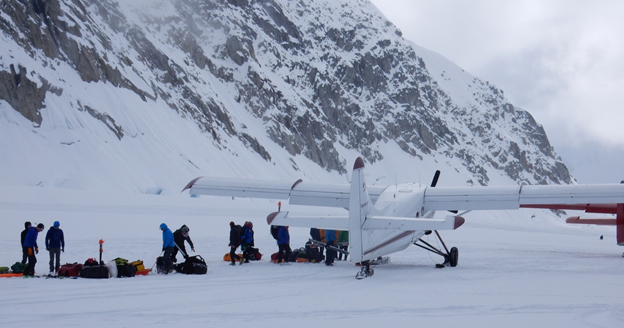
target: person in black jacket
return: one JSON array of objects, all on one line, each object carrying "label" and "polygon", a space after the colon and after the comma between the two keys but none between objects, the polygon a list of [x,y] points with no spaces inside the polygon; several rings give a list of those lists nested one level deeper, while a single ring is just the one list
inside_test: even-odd
[{"label": "person in black jacket", "polygon": [[173,234],[174,238],[174,242],[176,246],[172,253],[172,258],[173,262],[177,262],[176,256],[178,252],[178,247],[182,252],[182,254],[185,259],[188,257],[188,253],[185,247],[185,241],[189,243],[192,251],[195,252],[194,246],[189,234],[190,229],[184,224],[180,229],[176,230]]},{"label": "person in black jacket", "polygon": [[231,265],[235,265],[235,261],[239,261],[242,266],[244,259],[236,254],[236,250],[241,243],[241,231],[242,227],[239,225],[235,225],[235,222],[230,222],[230,243],[227,245],[230,246],[230,251]]},{"label": "person in black jacket", "polygon": [[25,264],[27,263],[28,255],[28,250],[24,245],[25,239],[28,232],[31,226],[31,222],[27,221],[25,223],[25,231],[24,229],[21,233],[21,243],[23,255],[22,262],[20,263]]}]

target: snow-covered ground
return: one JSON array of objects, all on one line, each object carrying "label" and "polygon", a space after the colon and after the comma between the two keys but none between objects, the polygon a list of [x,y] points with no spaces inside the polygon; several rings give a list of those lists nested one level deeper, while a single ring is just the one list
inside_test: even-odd
[{"label": "snow-covered ground", "polygon": [[[458,230],[442,233],[447,245],[459,247],[459,265],[454,268],[435,269],[434,264],[442,259],[414,247],[392,255],[390,265],[377,266],[374,277],[358,281],[354,277],[358,269],[351,263],[338,261],[334,267],[306,263],[278,266],[269,262],[268,256],[277,250],[265,220],[267,214],[276,210],[276,201],[209,197],[191,198],[186,194],[172,195],[116,194],[55,188],[0,186],[0,214],[3,224],[0,234],[0,266],[8,266],[21,259],[19,236],[25,221],[45,223],[46,229],[57,219],[66,235],[66,252],[62,254],[62,262],[83,262],[90,257],[98,257],[98,239],[104,239],[104,261],[123,256],[129,260],[142,259],[150,268],[161,250],[160,223],[165,222],[174,230],[187,223],[197,252],[207,260],[209,270],[207,275],[195,276],[178,274],[102,280],[1,278],[0,320],[3,327],[179,327],[183,326],[306,327],[402,327],[422,325],[440,327],[621,327],[624,322],[624,259],[620,256],[623,250],[615,245],[615,228],[566,226],[563,218],[558,218],[546,211],[472,212],[465,215],[468,222]],[[228,223],[232,220],[240,224],[249,219],[255,223],[256,244],[265,256],[261,261],[233,267],[221,259],[228,250]],[[307,239],[308,230],[291,228],[291,247],[302,247]],[[320,208],[295,207],[284,203],[282,210],[312,213],[331,213]],[[47,273],[48,254],[42,250],[38,256],[37,273]],[[37,242],[43,250],[45,232],[41,233]]]}]

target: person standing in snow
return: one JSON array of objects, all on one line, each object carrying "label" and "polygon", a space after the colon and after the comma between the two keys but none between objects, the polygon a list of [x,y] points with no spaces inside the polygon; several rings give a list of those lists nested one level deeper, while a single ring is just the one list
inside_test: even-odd
[{"label": "person standing in snow", "polygon": [[249,263],[249,254],[250,248],[254,246],[254,236],[253,225],[251,221],[246,221],[242,229],[241,236],[241,248],[243,252],[243,258],[245,263]]},{"label": "person standing in snow", "polygon": [[38,233],[44,230],[44,225],[40,223],[35,227],[30,227],[26,235],[24,245],[27,249],[28,255],[28,264],[23,274],[25,276],[33,276],[35,272],[35,266],[37,261],[36,256],[38,253],[38,248],[37,241]]},{"label": "person standing in snow", "polygon": [[172,255],[175,245],[173,234],[170,230],[165,223],[161,223],[160,228],[162,232],[163,240],[163,249],[164,253],[163,257],[165,268],[164,274],[167,274],[173,271]]},{"label": "person standing in snow", "polygon": [[[315,228],[311,228],[310,231],[311,240],[312,238],[314,241],[321,242],[322,238],[321,237],[321,232],[319,229]],[[324,248],[323,246],[319,246],[320,257],[323,257],[324,252]]]},{"label": "person standing in snow", "polygon": [[335,258],[336,257],[335,242],[337,238],[336,237],[336,231],[334,230],[326,230],[325,239],[326,239],[327,251],[326,253],[327,255],[325,262],[326,266],[332,266]]},{"label": "person standing in snow", "polygon": [[24,245],[26,236],[28,232],[31,227],[31,222],[27,221],[25,223],[25,228],[21,233],[21,243],[23,256],[21,264],[26,264],[28,259],[28,250]]},{"label": "person standing in snow", "polygon": [[230,248],[230,253],[231,265],[235,265],[235,261],[239,261],[242,266],[244,259],[236,254],[236,250],[241,243],[241,232],[242,228],[240,225],[236,225],[232,220],[230,223],[230,241],[228,245]]},{"label": "person standing in snow", "polygon": [[[349,235],[349,231],[345,230],[343,230],[339,232],[338,240],[339,248],[345,251],[344,254],[344,261],[347,261],[347,256],[349,255],[345,252],[348,251]],[[343,260],[343,253],[338,254],[339,260]]]},{"label": "person standing in snow", "polygon": [[176,257],[178,252],[178,248],[181,250],[185,259],[188,257],[188,253],[185,247],[185,241],[189,243],[192,251],[195,252],[194,246],[189,234],[190,229],[185,225],[184,225],[173,233],[175,246],[172,255],[172,262],[178,262]]},{"label": "person standing in snow", "polygon": [[61,251],[64,252],[64,248],[65,244],[64,239],[64,235],[62,229],[60,229],[60,225],[59,221],[55,221],[48,231],[46,235],[45,242],[46,250],[49,251],[50,257],[49,268],[50,266],[50,274],[55,275],[58,271],[60,267],[60,255]]},{"label": "person standing in snow", "polygon": [[277,242],[279,250],[278,252],[277,263],[282,265],[282,258],[287,263],[292,251],[289,245],[290,239],[288,228],[287,226],[280,226],[278,229],[278,238]]}]

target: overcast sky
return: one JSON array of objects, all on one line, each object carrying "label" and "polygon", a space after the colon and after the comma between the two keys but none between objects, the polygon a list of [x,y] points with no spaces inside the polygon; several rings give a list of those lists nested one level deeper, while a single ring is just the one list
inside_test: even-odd
[{"label": "overcast sky", "polygon": [[403,33],[404,37],[423,47],[436,51],[474,75],[501,88],[513,104],[529,111],[546,130],[550,141],[580,183],[620,182],[624,176],[624,1],[532,0],[499,1],[493,0],[371,0]]}]

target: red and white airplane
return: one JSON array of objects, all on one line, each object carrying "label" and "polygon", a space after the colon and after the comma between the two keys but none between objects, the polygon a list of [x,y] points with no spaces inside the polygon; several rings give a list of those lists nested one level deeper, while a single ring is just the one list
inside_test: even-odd
[{"label": "red and white airplane", "polygon": [[[295,216],[286,211],[268,214],[267,221],[269,225],[345,230],[349,230],[349,249],[350,261],[360,263],[362,267],[355,277],[359,279],[371,276],[374,271],[370,267],[370,262],[382,256],[403,250],[413,244],[444,257],[445,261],[437,266],[457,266],[458,250],[453,246],[449,251],[436,230],[453,230],[458,228],[466,221],[461,216],[448,215],[443,219],[433,218],[435,211],[443,210],[452,212],[478,210],[502,210],[528,208],[583,210],[590,213],[616,213],[616,219],[589,219],[569,218],[566,222],[588,224],[611,224],[617,226],[617,244],[624,247],[624,184],[586,185],[532,185],[488,187],[436,187],[439,174],[438,170],[430,186],[414,183],[408,183],[386,186],[367,186],[364,177],[364,160],[356,158],[350,184],[316,184],[301,181],[290,182],[200,177],[189,182],[183,191],[189,189],[192,195],[210,195],[288,200],[291,205],[323,206],[344,208],[348,210],[348,216]],[[444,249],[438,249],[420,238],[433,232],[440,240]]]}]

